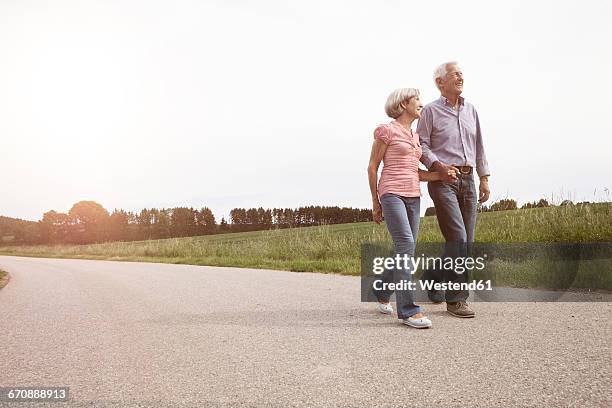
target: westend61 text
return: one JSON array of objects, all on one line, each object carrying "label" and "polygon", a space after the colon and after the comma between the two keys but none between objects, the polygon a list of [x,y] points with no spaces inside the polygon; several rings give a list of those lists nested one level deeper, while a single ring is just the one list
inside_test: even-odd
[{"label": "westend61 text", "polygon": [[400,269],[410,269],[412,275],[420,268],[425,269],[452,270],[460,274],[466,271],[477,270],[484,270],[486,255],[482,257],[425,257],[424,255],[420,257],[413,257],[406,254],[402,255],[398,254],[393,257],[374,257],[372,271],[376,275],[382,274],[385,270]]},{"label": "westend61 text", "polygon": [[[444,282],[422,281],[418,281],[422,290],[443,290],[447,291],[452,290],[473,291],[492,290],[491,280],[475,280],[471,282]],[[373,281],[373,288],[376,290],[387,290],[392,291],[415,290],[417,289],[416,282],[405,280],[401,280],[398,282],[384,282],[380,279],[378,279]]]}]

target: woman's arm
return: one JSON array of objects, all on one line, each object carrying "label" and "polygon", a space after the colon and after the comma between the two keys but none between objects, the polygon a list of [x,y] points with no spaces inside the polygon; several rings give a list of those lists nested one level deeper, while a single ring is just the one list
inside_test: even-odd
[{"label": "woman's arm", "polygon": [[447,175],[443,176],[441,173],[434,171],[428,171],[420,169],[418,170],[419,174],[419,181],[442,181],[451,182],[457,180],[457,175],[458,169],[451,166],[449,170]]},{"label": "woman's arm", "polygon": [[440,173],[433,171],[429,171],[420,169],[418,170],[419,174],[419,180],[422,181],[437,181],[441,180]]},{"label": "woman's arm", "polygon": [[368,175],[369,185],[371,193],[373,206],[373,218],[376,223],[380,223],[382,220],[382,212],[379,200],[377,188],[378,180],[378,170],[385,153],[387,146],[382,140],[377,139],[373,142],[368,168]]}]

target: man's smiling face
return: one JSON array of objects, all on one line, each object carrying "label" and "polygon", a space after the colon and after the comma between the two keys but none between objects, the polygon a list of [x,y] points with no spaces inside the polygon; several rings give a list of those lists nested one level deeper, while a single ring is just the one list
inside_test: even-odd
[{"label": "man's smiling face", "polygon": [[439,83],[439,87],[443,94],[454,94],[459,95],[462,93],[464,80],[463,79],[463,74],[460,68],[457,64],[449,64],[446,68],[447,72],[445,76],[438,79]]}]

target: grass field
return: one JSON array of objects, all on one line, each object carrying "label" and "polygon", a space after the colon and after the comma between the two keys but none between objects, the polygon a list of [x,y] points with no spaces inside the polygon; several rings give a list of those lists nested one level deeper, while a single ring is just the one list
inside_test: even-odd
[{"label": "grass field", "polygon": [[[0,254],[28,256],[144,261],[219,266],[232,266],[359,275],[360,271],[360,248],[362,243],[391,241],[384,224],[378,225],[371,223],[362,223],[214,235],[149,241],[108,243],[82,246],[30,246],[0,247]],[[612,203],[593,204],[483,213],[478,216],[476,238],[478,242],[510,243],[515,242],[612,242]],[[419,242],[443,242],[435,217],[424,217],[421,223]],[[529,281],[520,286],[530,286]]]}]

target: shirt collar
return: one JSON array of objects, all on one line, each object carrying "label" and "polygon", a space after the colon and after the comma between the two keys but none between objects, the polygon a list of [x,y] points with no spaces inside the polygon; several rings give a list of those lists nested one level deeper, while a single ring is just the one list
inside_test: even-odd
[{"label": "shirt collar", "polygon": [[[390,123],[393,125],[401,131],[406,137],[406,139],[410,141],[410,138],[408,137],[412,136],[413,139],[417,139],[418,141],[418,135],[416,131],[411,131],[412,135],[396,120],[394,120]],[[414,140],[413,140],[410,142],[414,142]]]},{"label": "shirt collar", "polygon": [[[442,95],[441,95],[439,99],[439,101],[443,104],[445,104],[452,107],[452,106],[447,99],[447,98]],[[458,97],[460,107],[461,106],[464,106],[464,98],[461,96]]]},{"label": "shirt collar", "polygon": [[[394,120],[390,123],[393,125],[397,127],[398,129],[402,130],[405,134],[409,135],[409,134],[404,126],[403,126],[396,120]],[[412,132],[413,136],[415,132]]]}]

